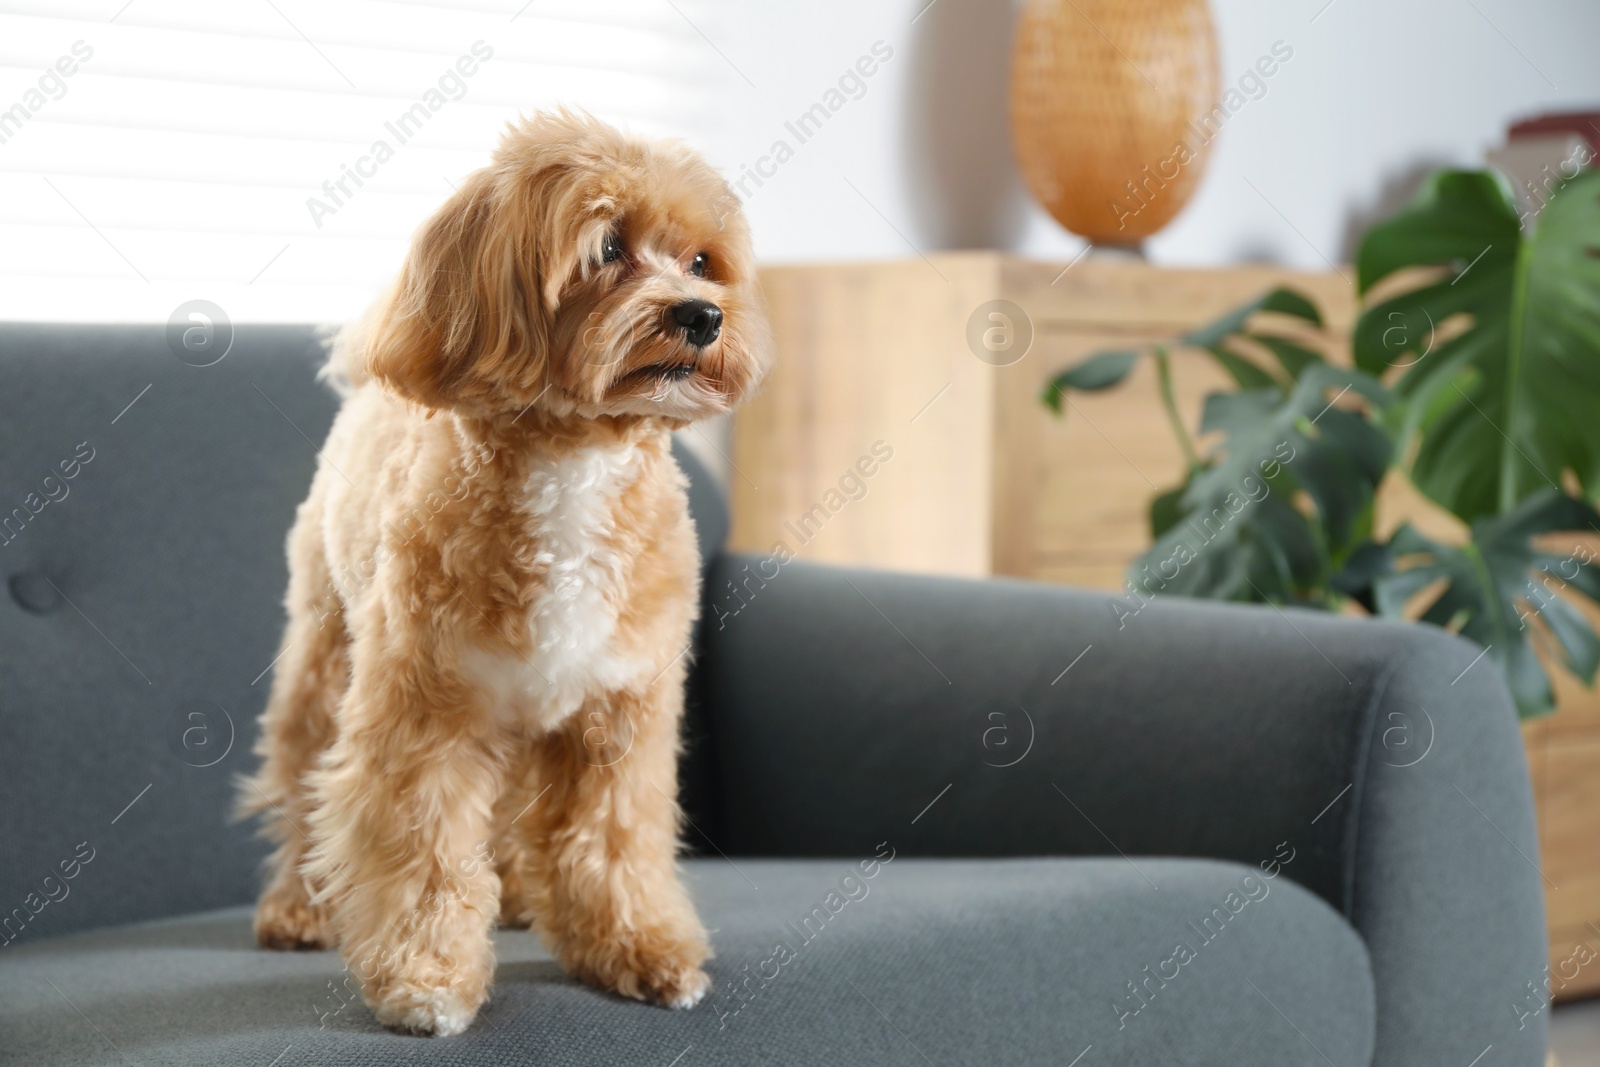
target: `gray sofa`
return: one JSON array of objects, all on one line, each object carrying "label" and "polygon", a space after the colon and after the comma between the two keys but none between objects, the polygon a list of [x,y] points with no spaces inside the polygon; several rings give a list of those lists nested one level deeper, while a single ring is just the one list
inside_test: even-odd
[{"label": "gray sofa", "polygon": [[710,601],[696,654],[684,776],[688,881],[714,937],[713,996],[679,1014],[603,995],[569,980],[524,932],[500,931],[498,985],[479,1023],[462,1037],[428,1041],[384,1032],[357,999],[335,954],[258,951],[248,925],[263,847],[229,816],[233,777],[250,765],[249,749],[282,619],[283,540],[335,402],[312,378],[320,350],[309,328],[242,326],[222,361],[201,368],[176,359],[161,327],[0,326],[0,560],[8,586],[0,610],[0,1064],[63,1064],[753,1064],[928,1063],[1492,1067],[1542,1063],[1545,1017],[1527,985],[1543,980],[1544,930],[1534,817],[1518,732],[1503,684],[1477,649],[1433,630],[1289,611],[1158,600],[1131,617],[1108,609],[1106,595],[1004,581],[956,581],[789,564],[777,569],[720,550],[727,522],[715,489],[689,456]]}]

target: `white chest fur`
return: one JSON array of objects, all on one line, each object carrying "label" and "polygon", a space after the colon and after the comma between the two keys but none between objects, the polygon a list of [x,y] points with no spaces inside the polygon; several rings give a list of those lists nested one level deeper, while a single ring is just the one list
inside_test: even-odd
[{"label": "white chest fur", "polygon": [[560,457],[536,460],[527,481],[521,514],[528,525],[544,580],[525,623],[532,653],[522,658],[474,649],[464,658],[469,677],[485,689],[499,714],[513,716],[537,729],[550,729],[578,709],[585,697],[621,687],[649,667],[637,657],[624,656],[616,646],[616,623],[628,562],[613,545],[614,513],[618,496],[638,477],[640,457],[634,445],[589,446]]}]

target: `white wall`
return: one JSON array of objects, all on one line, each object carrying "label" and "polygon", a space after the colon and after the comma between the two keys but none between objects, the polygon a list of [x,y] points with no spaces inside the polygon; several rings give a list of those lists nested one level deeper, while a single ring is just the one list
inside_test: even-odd
[{"label": "white wall", "polygon": [[[1478,166],[1512,120],[1546,110],[1600,107],[1600,68],[1592,51],[1600,36],[1600,3],[1588,0],[1332,0],[1230,0],[1213,0],[1225,84],[1232,83],[1279,39],[1295,50],[1260,98],[1239,110],[1217,141],[1199,193],[1181,215],[1148,245],[1152,260],[1207,265],[1258,259],[1315,268],[1350,258],[1359,227],[1404,202],[1425,170],[1439,164]],[[724,57],[716,63],[724,104],[706,138],[717,161],[735,178],[782,137],[795,144],[783,125],[815,103],[879,39],[895,52],[867,82],[865,94],[847,104],[764,183],[747,201],[760,255],[771,261],[887,257],[955,247],[1004,247],[1042,258],[1068,258],[1083,246],[1031,203],[1018,182],[1010,154],[1004,92],[1013,17],[1010,0],[938,0],[913,22],[928,0],[815,0],[803,5],[747,0],[700,27]]]},{"label": "white wall", "polygon": [[[895,257],[954,247],[1004,247],[1042,258],[1070,258],[1082,246],[1033,206],[1014,174],[1005,104],[1014,0],[734,0],[429,0],[282,0],[276,6],[165,0],[0,0],[0,112],[29,101],[44,74],[80,38],[95,54],[0,140],[0,319],[164,320],[192,298],[217,302],[236,320],[341,321],[357,315],[399,264],[410,234],[466,172],[484,163],[506,119],[559,100],[648,131],[679,133],[704,146],[736,182],[783,138],[796,152],[759,185],[744,181],[759,252],[770,261]],[[1231,0],[1212,0],[1230,83],[1280,39],[1295,55],[1222,131],[1197,199],[1149,248],[1157,262],[1206,264],[1263,258],[1313,267],[1350,256],[1352,224],[1405,196],[1428,164],[1477,164],[1512,118],[1556,107],[1600,106],[1600,3],[1595,0],[1332,0]],[[369,149],[386,120],[415,101],[480,37],[495,57],[337,217],[312,220],[307,199]],[[787,128],[867,57],[872,74],[805,144]]]}]

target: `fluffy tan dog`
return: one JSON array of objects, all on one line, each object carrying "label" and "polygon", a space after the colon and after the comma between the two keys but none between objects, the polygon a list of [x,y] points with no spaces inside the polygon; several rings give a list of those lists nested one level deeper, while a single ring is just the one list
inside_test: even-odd
[{"label": "fluffy tan dog", "polygon": [[745,225],[725,184],[688,148],[633,139],[587,117],[560,111],[512,125],[495,154],[418,232],[395,290],[335,346],[332,368],[349,386],[289,540],[288,624],[257,747],[261,768],[243,787],[243,808],[265,814],[276,848],[254,922],[260,944],[275,948],[338,946],[379,1020],[393,1027],[438,1036],[464,1031],[486,998],[495,965],[489,934],[495,920],[536,927],[560,962],[581,980],[627,996],[687,1008],[706,993],[707,936],[676,873],[676,762],[688,646],[698,607],[698,556],[682,475],[669,453],[669,431],[728,409],[760,381],[770,350]]}]

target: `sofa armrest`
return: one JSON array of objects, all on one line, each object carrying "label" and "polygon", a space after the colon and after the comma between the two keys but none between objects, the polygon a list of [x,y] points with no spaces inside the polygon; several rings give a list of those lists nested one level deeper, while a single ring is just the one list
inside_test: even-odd
[{"label": "sofa armrest", "polygon": [[1475,646],[1431,628],[1294,611],[1159,598],[1150,602],[1004,580],[976,581],[853,571],[729,555],[710,575],[699,684],[714,751],[718,845],[729,854],[871,855],[880,842],[911,855],[1126,855],[1177,855],[1272,863],[1340,911],[1365,938],[1375,974],[1379,1027],[1375,1064],[1468,1063],[1493,1043],[1499,1063],[1542,1063],[1545,1019],[1527,985],[1543,981],[1545,934],[1534,815],[1524,755],[1512,705],[1497,672]]}]

